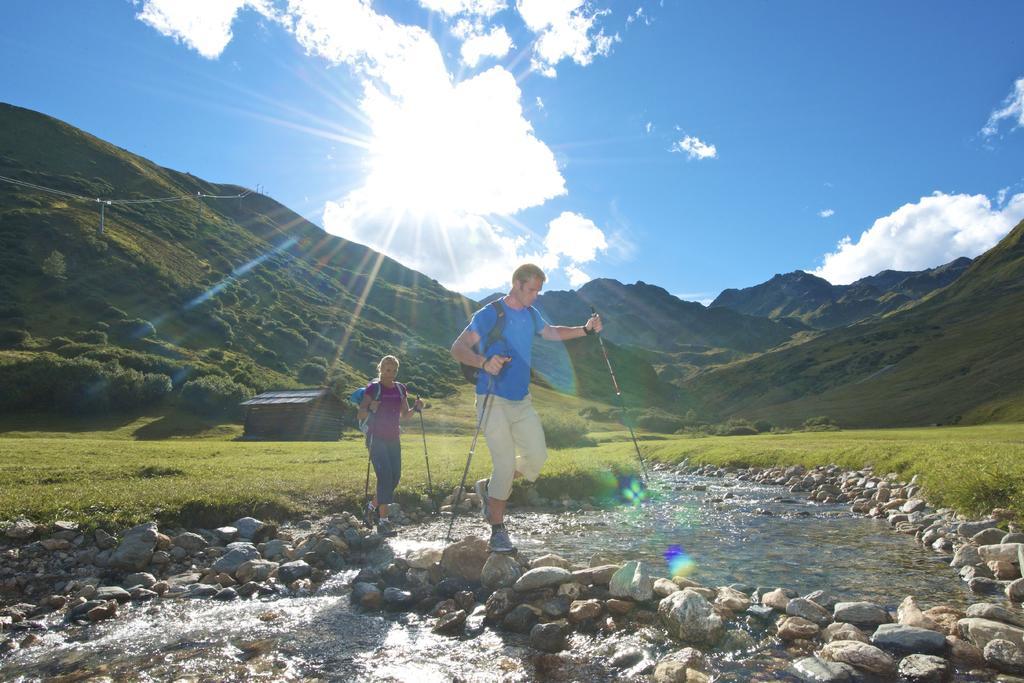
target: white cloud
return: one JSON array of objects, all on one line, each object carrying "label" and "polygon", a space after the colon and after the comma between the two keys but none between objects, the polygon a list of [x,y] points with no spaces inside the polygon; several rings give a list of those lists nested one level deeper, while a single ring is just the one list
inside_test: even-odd
[{"label": "white cloud", "polygon": [[828,208],[823,210],[818,213],[819,217],[824,218],[828,218],[832,217],[835,213],[834,209]]},{"label": "white cloud", "polygon": [[981,132],[984,136],[989,137],[994,135],[998,132],[1001,122],[1005,120],[1015,121],[1013,128],[1024,127],[1024,77],[1020,77],[1015,83],[1013,89],[1003,102],[1002,108],[993,111]]},{"label": "white cloud", "polygon": [[148,24],[163,35],[184,43],[204,57],[215,60],[220,55],[232,38],[231,25],[238,12],[244,8],[250,8],[271,19],[279,19],[278,15],[268,0],[144,0],[141,11],[136,15],[138,19]]},{"label": "white cloud", "polygon": [[549,230],[544,242],[547,252],[556,255],[565,255],[573,264],[581,264],[594,260],[598,251],[606,250],[608,246],[604,233],[589,219],[573,212],[565,211],[549,223]]},{"label": "white cloud", "polygon": [[618,35],[607,36],[601,28],[596,34],[592,32],[598,19],[611,10],[594,10],[588,7],[583,0],[517,0],[516,6],[526,26],[538,36],[533,47],[532,68],[545,76],[552,77],[556,76],[555,65],[565,58],[570,58],[577,64],[583,66],[589,65],[595,56],[603,56],[609,53],[613,44],[622,40]]},{"label": "white cloud", "polygon": [[507,7],[505,0],[419,0],[420,5],[428,9],[439,12],[447,17],[463,14],[488,18],[499,12]]},{"label": "white cloud", "polygon": [[543,101],[541,97],[537,95],[535,102],[536,105],[539,110],[544,110],[545,106]]},{"label": "white cloud", "polygon": [[705,143],[696,137],[687,135],[680,140],[674,143],[671,149],[672,152],[685,152],[690,159],[700,159],[717,158],[717,150],[715,145]]},{"label": "white cloud", "polygon": [[485,57],[502,58],[513,49],[514,45],[505,28],[497,27],[485,34],[474,34],[466,38],[461,48],[461,60],[470,67],[474,67]]},{"label": "white cloud", "polygon": [[645,125],[645,132],[648,134],[652,133],[653,129],[654,129],[654,125],[652,122],[648,121]]},{"label": "white cloud", "polygon": [[565,272],[571,288],[578,288],[590,281],[592,279],[586,272],[574,265],[570,265],[565,268]]},{"label": "white cloud", "polygon": [[878,219],[855,242],[848,236],[838,243],[836,251],[825,255],[823,265],[812,272],[834,284],[848,284],[858,279],[886,269],[903,270],[920,270],[940,265],[962,256],[974,257],[995,245],[1016,224],[1024,217],[1024,193],[1014,195],[1003,207],[994,207],[986,195],[946,194],[937,192],[911,204],[906,204],[887,216]]}]

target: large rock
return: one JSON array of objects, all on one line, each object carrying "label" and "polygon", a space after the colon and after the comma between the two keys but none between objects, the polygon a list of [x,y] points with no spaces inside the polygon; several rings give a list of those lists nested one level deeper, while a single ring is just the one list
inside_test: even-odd
[{"label": "large rock", "polygon": [[298,560],[282,564],[277,569],[277,576],[278,580],[287,585],[296,580],[309,577],[312,573],[312,568],[305,561]]},{"label": "large rock", "polygon": [[520,593],[543,588],[556,587],[563,583],[570,583],[574,581],[573,576],[570,572],[560,567],[548,566],[529,570],[520,577],[513,586],[514,590]]},{"label": "large rock", "polygon": [[834,621],[851,623],[860,626],[874,626],[891,622],[888,612],[876,604],[868,602],[837,602],[833,614]]},{"label": "large rock", "polygon": [[796,639],[809,640],[815,638],[820,631],[819,625],[813,622],[798,616],[784,617],[777,630],[777,635],[780,640],[787,641],[798,640]]},{"label": "large rock", "polygon": [[956,622],[959,635],[982,650],[990,641],[998,639],[1010,641],[1018,647],[1024,648],[1024,630],[1004,623],[976,617],[966,617]]},{"label": "large rock", "polygon": [[253,544],[245,542],[236,542],[230,544],[227,548],[227,552],[223,555],[212,565],[212,569],[218,573],[225,573],[234,575],[238,568],[247,562],[261,559],[259,552]]},{"label": "large rock", "polygon": [[825,661],[816,657],[812,656],[801,658],[793,663],[792,672],[803,681],[807,683],[849,683],[854,680],[855,670],[850,665],[842,663]]},{"label": "large rock", "polygon": [[983,653],[986,663],[1001,672],[1014,675],[1024,674],[1024,652],[1021,647],[1009,641],[1000,639],[995,639],[990,641],[985,645]]},{"label": "large rock", "polygon": [[963,567],[976,565],[982,562],[981,558],[978,552],[977,546],[970,544],[963,544],[955,551],[950,566],[958,570]]},{"label": "large rock", "polygon": [[865,671],[888,680],[895,678],[896,668],[896,663],[891,656],[875,646],[851,640],[835,640],[825,645],[820,652],[820,656],[827,661],[845,663],[861,671]]},{"label": "large rock", "polygon": [[406,561],[411,568],[420,569],[429,569],[435,564],[441,561],[442,555],[442,550],[435,548],[421,548],[409,552],[406,556]]},{"label": "large rock", "polygon": [[13,539],[26,539],[31,537],[37,532],[37,525],[24,517],[20,517],[7,527],[5,532],[6,536]]},{"label": "large rock", "polygon": [[568,560],[556,554],[546,554],[532,561],[530,564],[531,569],[539,567],[550,566],[560,567],[567,570],[572,570],[572,563]]},{"label": "large rock", "polygon": [[608,585],[611,578],[622,566],[617,564],[606,564],[573,572],[574,578],[580,583],[584,585]]},{"label": "large rock", "polygon": [[494,590],[513,586],[523,574],[522,568],[514,558],[508,555],[499,553],[492,553],[483,566],[481,574],[481,583],[487,588]]},{"label": "large rock", "polygon": [[173,545],[181,548],[190,554],[196,553],[202,550],[208,546],[207,540],[198,534],[190,532],[185,532],[172,538]]},{"label": "large rock", "polygon": [[156,523],[148,522],[129,529],[124,535],[123,539],[117,548],[112,553],[109,560],[110,567],[117,570],[128,571],[140,571],[146,568],[151,560],[156,546],[158,533]]},{"label": "large rock", "polygon": [[141,586],[147,589],[151,588],[156,583],[156,579],[152,574],[145,572],[138,572],[126,575],[122,581],[122,586],[127,589],[130,589],[137,586]]},{"label": "large rock", "polygon": [[881,624],[871,637],[871,643],[881,648],[903,654],[942,654],[946,648],[945,635],[932,630],[899,624]]},{"label": "large rock", "polygon": [[260,520],[250,517],[244,517],[235,521],[231,526],[236,527],[239,538],[255,541],[261,541],[270,530],[270,526]]},{"label": "large rock", "polygon": [[725,608],[735,613],[740,613],[745,611],[751,604],[751,600],[745,593],[730,587],[725,586],[719,588],[716,596],[714,600],[714,604]]},{"label": "large rock", "polygon": [[978,552],[983,562],[1000,562],[1017,563],[1021,552],[1024,551],[1024,544],[1018,543],[1001,543],[997,544],[978,546]]},{"label": "large rock", "polygon": [[531,646],[536,649],[551,653],[558,652],[565,649],[567,625],[564,621],[556,621],[554,622],[534,625],[530,631],[529,639]]},{"label": "large rock", "polygon": [[827,610],[813,601],[803,598],[794,598],[788,602],[785,610],[788,615],[800,617],[823,627],[832,622],[832,614]]},{"label": "large rock", "polygon": [[930,655],[914,654],[903,658],[899,663],[898,670],[902,679],[915,683],[942,683],[947,680],[952,669],[950,663],[941,657]]},{"label": "large rock", "polygon": [[699,594],[689,589],[685,589],[660,600],[658,612],[663,625],[674,638],[688,644],[698,645],[713,645],[719,641],[724,633],[724,624],[722,619],[714,610],[710,603]]},{"label": "large rock", "polygon": [[898,623],[908,626],[927,629],[945,633],[945,630],[935,621],[924,614],[920,609],[915,600],[912,596],[907,596],[900,604],[897,610],[897,619]]},{"label": "large rock", "polygon": [[444,549],[441,560],[442,569],[446,575],[457,577],[473,582],[480,582],[483,567],[490,555],[486,540],[473,536],[449,545]]},{"label": "large rock", "polygon": [[654,596],[654,582],[647,567],[643,562],[635,561],[629,561],[620,568],[611,578],[609,584],[609,591],[613,597],[630,598],[638,602],[645,602],[651,600]]},{"label": "large rock", "polygon": [[249,581],[262,582],[266,581],[279,566],[277,562],[259,559],[246,561],[238,567],[235,572],[235,578],[241,583],[245,583]]},{"label": "large rock", "polygon": [[969,617],[975,617],[1000,622],[1014,626],[1024,628],[1024,616],[999,605],[987,603],[977,603],[969,606],[964,616]]}]

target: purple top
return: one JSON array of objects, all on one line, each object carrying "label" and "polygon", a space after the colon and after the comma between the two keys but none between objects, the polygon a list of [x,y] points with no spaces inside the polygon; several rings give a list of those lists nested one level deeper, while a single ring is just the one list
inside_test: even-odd
[{"label": "purple top", "polygon": [[[400,435],[399,422],[403,407],[403,394],[408,395],[405,386],[401,384],[402,390],[399,389],[399,383],[395,382],[390,388],[381,384],[380,405],[370,421],[368,434],[378,438],[392,440],[398,439]],[[376,395],[375,381],[366,386],[366,395],[373,400]],[[404,409],[408,409],[407,401]]]}]

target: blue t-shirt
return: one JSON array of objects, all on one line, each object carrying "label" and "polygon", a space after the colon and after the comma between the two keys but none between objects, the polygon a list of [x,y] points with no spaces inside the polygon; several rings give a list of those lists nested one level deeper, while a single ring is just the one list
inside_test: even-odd
[{"label": "blue t-shirt", "polygon": [[[534,336],[539,335],[547,324],[534,306],[515,310],[501,301],[505,314],[504,328],[501,336],[488,349],[482,349],[482,354],[487,357],[497,354],[511,356],[512,360],[506,363],[502,372],[494,379],[493,394],[509,400],[522,400],[528,394],[530,377],[532,343]],[[497,313],[489,303],[474,314],[468,327],[480,336],[480,345],[485,344],[490,333],[497,321]],[[487,393],[490,374],[482,370],[478,374],[476,393],[483,394]]]}]

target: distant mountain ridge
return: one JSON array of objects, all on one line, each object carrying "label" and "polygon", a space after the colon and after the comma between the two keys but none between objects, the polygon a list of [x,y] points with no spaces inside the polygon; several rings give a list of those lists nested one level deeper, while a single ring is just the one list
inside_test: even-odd
[{"label": "distant mountain ridge", "polygon": [[962,257],[940,266],[922,271],[903,271],[885,270],[875,275],[862,278],[848,285],[833,285],[824,279],[803,271],[775,275],[769,280],[756,286],[740,289],[726,289],[710,304],[710,308],[725,308],[749,315],[765,317],[770,319],[795,318],[816,329],[828,329],[845,326],[868,318],[880,316],[917,301],[950,284],[966,271],[973,260]]}]

